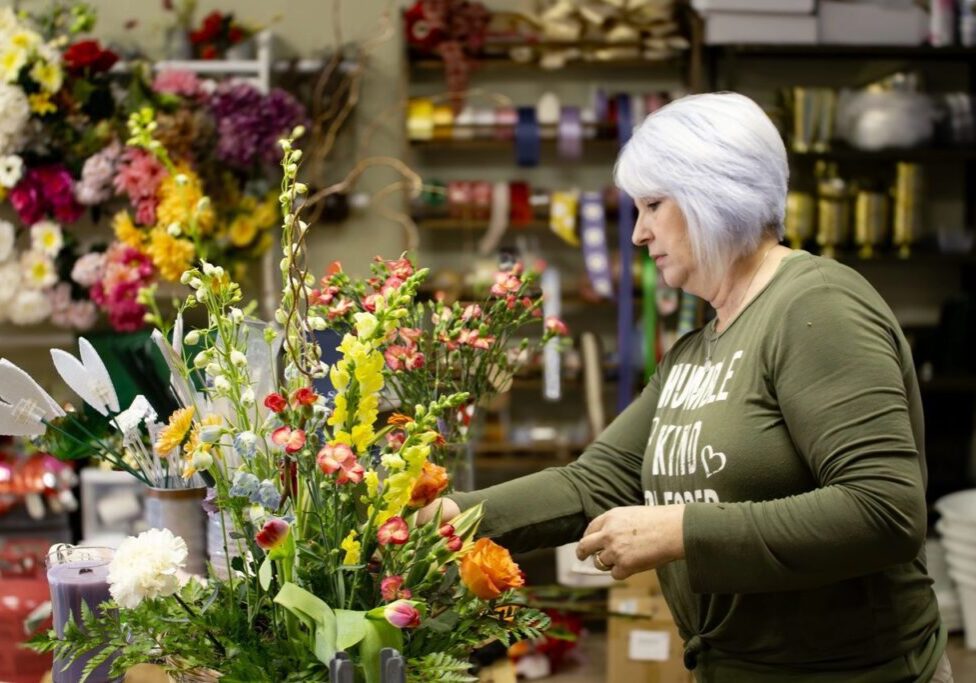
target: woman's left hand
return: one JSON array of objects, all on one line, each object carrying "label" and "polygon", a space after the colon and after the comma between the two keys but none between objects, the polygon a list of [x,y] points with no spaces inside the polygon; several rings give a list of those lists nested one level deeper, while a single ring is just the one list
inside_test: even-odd
[{"label": "woman's left hand", "polygon": [[601,564],[611,567],[612,577],[621,580],[639,572],[651,570],[667,563],[684,557],[683,531],[684,504],[659,506],[631,506],[611,509],[591,521],[578,545],[577,556],[581,561],[597,553],[597,567]]}]

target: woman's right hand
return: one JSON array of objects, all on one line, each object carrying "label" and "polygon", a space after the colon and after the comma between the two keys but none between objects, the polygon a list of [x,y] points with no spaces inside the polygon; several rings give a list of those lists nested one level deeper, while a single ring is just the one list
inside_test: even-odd
[{"label": "woman's right hand", "polygon": [[452,500],[448,498],[439,498],[418,511],[417,520],[418,525],[426,524],[435,517],[438,507],[441,507],[441,522],[444,523],[448,522],[461,513],[457,504]]}]

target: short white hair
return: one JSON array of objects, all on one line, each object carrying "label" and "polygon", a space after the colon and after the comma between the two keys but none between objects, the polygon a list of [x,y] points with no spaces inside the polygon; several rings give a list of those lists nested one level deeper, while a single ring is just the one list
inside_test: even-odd
[{"label": "short white hair", "polygon": [[726,92],[685,96],[676,100],[647,116],[621,151],[614,169],[615,184],[635,200],[669,198],[676,202],[686,220],[693,252],[700,265],[714,272],[723,272],[736,259],[757,249],[763,237],[772,233],[782,240],[789,172],[785,146],[774,124],[754,101],[740,94]]}]

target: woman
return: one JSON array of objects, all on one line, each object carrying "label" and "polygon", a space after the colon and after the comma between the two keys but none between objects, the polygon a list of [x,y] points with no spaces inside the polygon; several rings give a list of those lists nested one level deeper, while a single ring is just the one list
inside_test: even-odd
[{"label": "woman", "polygon": [[922,407],[909,346],[888,306],[860,275],[835,262],[781,246],[788,175],[786,151],[775,127],[755,103],[741,95],[726,93],[685,97],[653,113],[638,127],[616,163],[616,182],[639,207],[632,242],[650,253],[666,283],[707,300],[718,314],[709,325],[678,340],[642,393],[575,462],[476,492],[453,494],[442,502],[445,518],[484,501],[483,533],[518,551],[580,540],[578,554],[620,579],[655,568],[685,644],[685,661],[700,681],[837,681],[867,683],[951,681],[942,626],[922,553],[926,521]]}]

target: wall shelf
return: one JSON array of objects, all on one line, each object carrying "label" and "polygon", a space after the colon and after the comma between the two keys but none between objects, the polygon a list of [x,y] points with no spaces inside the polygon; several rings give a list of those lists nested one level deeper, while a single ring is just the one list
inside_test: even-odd
[{"label": "wall shelf", "polygon": [[956,46],[948,47],[934,47],[927,45],[910,46],[904,45],[845,45],[823,44],[793,45],[759,44],[732,44],[707,46],[705,50],[713,56],[728,56],[767,58],[827,59],[894,60],[916,61],[920,60],[965,62],[976,60],[976,48]]},{"label": "wall shelf", "polygon": [[789,156],[795,160],[818,160],[874,163],[911,162],[958,162],[976,160],[976,146],[936,147],[893,149],[888,149],[876,151],[867,151],[846,147],[833,146],[830,150],[802,152],[790,151]]}]

